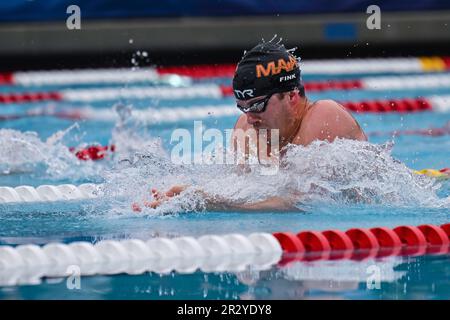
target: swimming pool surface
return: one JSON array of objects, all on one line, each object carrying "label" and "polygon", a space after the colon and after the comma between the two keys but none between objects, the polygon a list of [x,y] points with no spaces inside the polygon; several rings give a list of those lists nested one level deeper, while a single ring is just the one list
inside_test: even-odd
[{"label": "swimming pool surface", "polygon": [[[450,114],[427,111],[414,113],[374,113],[354,114],[368,136],[370,144],[344,141],[295,149],[290,155],[287,171],[274,176],[233,177],[229,168],[217,166],[176,166],[166,161],[173,145],[170,140],[173,130],[181,128],[193,131],[193,119],[169,123],[147,124],[125,118],[120,122],[65,119],[42,115],[0,121],[0,186],[60,184],[104,183],[106,195],[100,199],[49,203],[20,203],[0,204],[0,245],[37,244],[131,238],[146,240],[152,237],[198,236],[216,234],[289,231],[338,229],[345,230],[354,227],[366,227],[432,224],[438,225],[450,222],[450,180],[438,180],[410,173],[409,169],[440,169],[450,166],[450,134],[433,136],[401,133],[406,130],[441,128],[450,125]],[[40,284],[0,287],[0,299],[356,299],[450,299],[450,256],[446,254],[408,257],[390,257],[356,261],[322,261],[298,262],[261,271],[249,269],[241,272],[206,273],[198,270],[191,274],[156,274],[100,276],[81,277],[81,289],[68,290],[65,278],[44,278]],[[310,194],[298,204],[303,212],[277,213],[211,212],[199,210],[198,199],[188,195],[156,210],[146,208],[141,214],[131,211],[131,203],[150,196],[149,188],[165,189],[176,183],[195,184],[210,192],[241,200],[257,200],[268,195],[280,195],[293,189]],[[110,109],[118,102],[135,110],[209,105],[233,105],[233,97],[220,98],[168,99],[122,99],[118,101],[13,103],[0,105],[1,115],[15,115],[39,108],[72,109],[89,107],[95,110]],[[330,99],[354,101],[369,99],[388,99],[450,94],[450,88],[371,91],[366,90],[332,91],[306,93],[311,100]],[[80,161],[66,148],[92,144],[116,145],[118,151],[99,161]],[[0,92],[43,91],[56,91],[75,87],[66,85],[38,86],[3,85]],[[202,119],[204,128],[232,129],[236,115],[220,117],[212,116]],[[368,267],[376,265],[381,271],[381,287],[367,288]],[[196,80],[202,83],[229,84],[230,78]],[[304,80],[325,80],[331,77],[304,74]],[[360,191],[358,199],[346,193],[351,187]],[[101,84],[77,85],[82,88],[102,88]],[[77,123],[61,137],[55,137],[56,132],[65,130]],[[349,78],[333,75],[334,79]]]}]

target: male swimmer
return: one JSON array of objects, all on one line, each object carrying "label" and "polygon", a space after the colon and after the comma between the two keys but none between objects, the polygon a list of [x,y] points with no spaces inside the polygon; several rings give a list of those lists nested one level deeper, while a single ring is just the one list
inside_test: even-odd
[{"label": "male swimmer", "polygon": [[[279,129],[279,151],[289,144],[306,146],[316,139],[331,142],[339,138],[367,141],[367,137],[357,122],[343,106],[332,100],[320,100],[313,102],[306,97],[297,58],[286,49],[283,45],[273,41],[262,42],[244,54],[236,69],[233,81],[233,89],[236,100],[237,106],[243,113],[238,119],[235,125],[235,132],[239,129],[245,130],[252,129],[258,131],[262,129]],[[291,200],[278,197],[274,197],[257,203],[227,206],[231,209],[244,210],[278,210],[276,211],[295,209]],[[162,194],[156,190],[152,190],[154,201],[143,204],[153,208],[158,207],[161,203],[183,192],[187,186],[175,186]],[[235,139],[234,133],[232,137],[235,151],[249,152],[247,146],[237,146],[242,139]],[[134,209],[140,211],[139,207],[135,205]]]}]

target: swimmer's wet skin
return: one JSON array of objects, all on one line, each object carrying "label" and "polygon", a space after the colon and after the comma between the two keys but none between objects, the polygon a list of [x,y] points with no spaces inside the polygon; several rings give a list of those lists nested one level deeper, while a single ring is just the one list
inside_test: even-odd
[{"label": "swimmer's wet skin", "polygon": [[[236,100],[237,106],[243,113],[238,119],[234,128],[234,133],[240,130],[246,131],[252,129],[257,132],[261,129],[279,129],[279,150],[283,156],[283,151],[288,144],[301,145],[305,146],[316,140],[320,140],[332,142],[337,138],[367,141],[367,137],[356,120],[344,107],[335,101],[329,100],[310,101],[305,94],[298,59],[281,44],[272,40],[261,43],[245,53],[238,65],[233,80],[233,90]],[[225,199],[210,199],[209,195],[204,194],[210,205],[211,210],[216,209],[250,211],[299,211],[294,205],[298,199],[287,199],[279,197],[270,198],[257,203],[249,204],[231,204]],[[163,202],[184,191],[187,186],[175,186],[161,195],[158,191],[153,192],[154,202],[143,202],[146,207],[156,208]],[[247,139],[239,139],[233,134],[232,139],[235,152],[248,152],[248,146],[239,144]],[[140,205],[134,204],[132,210],[141,211]],[[271,150],[269,141],[267,150]]]}]

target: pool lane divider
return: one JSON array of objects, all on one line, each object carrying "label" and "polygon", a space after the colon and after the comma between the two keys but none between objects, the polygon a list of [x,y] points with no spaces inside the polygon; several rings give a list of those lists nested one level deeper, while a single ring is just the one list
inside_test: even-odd
[{"label": "pool lane divider", "polygon": [[250,267],[254,270],[267,270],[276,265],[282,267],[299,261],[336,260],[349,259],[358,261],[391,256],[415,256],[429,254],[439,255],[448,253],[450,240],[450,223],[439,226],[427,224],[418,226],[401,226],[391,229],[386,227],[364,228],[353,228],[346,231],[335,230],[317,231],[302,231],[296,234],[289,232],[265,233],[213,235],[205,235],[198,238],[190,237],[167,238],[159,237],[144,241],[139,239],[113,240],[102,240],[93,244],[89,242],[51,243],[41,246],[30,244],[16,246],[0,245],[0,285],[37,284],[42,277],[61,277],[73,275],[74,270],[83,276],[96,275],[109,275],[125,273],[135,275],[147,272],[168,273],[175,271],[181,273],[193,273],[200,269],[204,272],[241,272]]},{"label": "pool lane divider", "polygon": [[[450,69],[450,57],[415,57],[411,58],[386,58],[364,59],[350,59],[308,60],[300,62],[303,74],[331,75],[348,74],[365,74],[388,73],[411,73],[434,72],[442,72]],[[232,77],[236,69],[236,64],[216,64],[212,65],[173,66],[165,67],[160,67],[156,69],[159,74],[173,74],[182,75],[194,78]]]},{"label": "pool lane divider", "polygon": [[[131,98],[138,99],[148,98],[176,100],[177,99],[200,98],[220,98],[233,96],[233,90],[231,86],[212,84],[196,84],[192,85],[164,85],[120,87],[85,88],[71,89],[61,89],[56,91],[46,92],[32,91],[34,92],[5,92],[0,94],[0,103],[26,103],[44,101],[80,101],[89,102]],[[450,73],[443,74],[396,76],[366,77],[354,80],[345,80],[309,81],[304,83],[307,92],[318,92],[330,90],[367,90],[374,91],[442,88],[446,88],[450,87]]]},{"label": "pool lane divider", "polygon": [[[234,105],[201,105],[203,106],[150,108],[144,109],[134,109],[131,114],[131,117],[144,124],[161,124],[204,119],[237,116],[241,114],[238,108]],[[376,100],[348,101],[343,101],[339,102],[348,110],[357,113],[407,113],[429,111],[444,113],[450,111],[450,96],[429,96],[431,97],[404,99]],[[5,121],[10,121],[25,118],[39,117],[43,116],[75,120],[89,120],[103,122],[114,122],[118,120],[118,114],[112,109],[85,107],[53,109],[44,107],[38,109],[28,110],[21,114],[12,114],[0,115],[0,120]]]},{"label": "pool lane divider", "polygon": [[276,238],[267,233],[255,233],[248,235],[235,234],[217,235],[205,235],[198,238],[189,237],[167,238],[154,238],[144,241],[139,239],[113,240],[103,240],[93,244],[89,242],[51,243],[41,246],[32,244],[15,246],[0,246],[0,285],[37,284],[42,277],[62,277],[72,275],[74,271],[83,276],[96,275],[109,275],[125,273],[134,275],[150,272],[165,274],[175,271],[186,274],[192,273],[199,269],[205,272],[236,272],[245,271],[248,266],[252,266],[253,270],[267,270],[279,261],[282,254],[282,250]]},{"label": "pool lane divider", "polygon": [[[133,83],[146,82],[157,83],[167,76],[177,75],[197,79],[219,77],[233,77],[236,68],[236,64],[217,64],[211,65],[172,66],[164,67],[144,67],[132,69],[89,69],[67,70],[35,71],[0,73],[0,85],[20,85],[24,86],[35,85],[57,85],[90,84],[102,83],[106,84],[121,83]],[[439,72],[450,70],[450,57],[416,57],[412,58],[395,58],[361,59],[319,60],[309,60],[300,63],[304,74],[331,75],[347,74],[408,73]]]},{"label": "pool lane divider", "polygon": [[429,254],[447,254],[450,249],[450,223],[439,226],[425,224],[417,227],[413,226],[401,226],[391,229],[386,227],[364,228],[353,228],[346,231],[335,230],[317,231],[303,231],[296,234],[289,232],[279,232],[273,234],[280,244],[285,255],[279,264],[285,265],[297,261],[330,260],[348,259],[361,260],[391,256],[415,256]]}]

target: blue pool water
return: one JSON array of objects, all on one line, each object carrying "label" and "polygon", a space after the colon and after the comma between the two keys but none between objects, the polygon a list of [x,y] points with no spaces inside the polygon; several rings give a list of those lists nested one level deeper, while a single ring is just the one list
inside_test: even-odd
[{"label": "blue pool water", "polygon": [[[57,143],[46,143],[47,139],[59,131],[68,129],[76,121],[42,116],[0,122],[0,170],[0,186],[56,184],[106,183],[108,195],[103,199],[52,203],[0,204],[0,244],[13,245],[35,243],[86,241],[130,238],[147,239],[157,236],[197,236],[215,234],[338,229],[344,230],[354,227],[442,224],[450,221],[450,181],[409,178],[406,167],[413,169],[450,167],[450,135],[436,137],[417,135],[390,135],[392,131],[443,127],[450,122],[450,113],[423,112],[407,114],[355,114],[356,118],[369,136],[369,142],[378,146],[368,153],[364,146],[340,142],[336,145],[301,149],[292,159],[298,167],[286,177],[271,177],[261,180],[255,176],[242,180],[227,180],[226,173],[213,168],[191,169],[177,169],[171,174],[170,168],[143,160],[127,165],[119,164],[116,155],[97,162],[82,162],[71,156],[64,147],[98,143],[104,145],[114,142],[118,148],[133,145],[123,157],[133,158],[136,152],[164,159],[163,155],[171,150],[170,138],[174,129],[183,128],[193,132],[193,120],[165,124],[145,125],[129,122],[122,125],[100,121],[82,120]],[[95,276],[81,278],[81,290],[68,290],[65,279],[44,279],[41,284],[9,287],[0,287],[0,299],[295,299],[309,298],[360,299],[450,299],[450,260],[448,254],[417,257],[393,257],[373,260],[297,263],[264,271],[249,270],[238,273],[206,273],[157,275],[153,273],[138,275]],[[210,212],[190,210],[183,205],[193,199],[185,199],[161,211],[148,209],[138,215],[131,210],[130,204],[139,199],[152,187],[165,188],[175,183],[187,181],[193,182],[211,191],[221,190],[229,196],[243,195],[254,200],[258,192],[281,195],[285,181],[298,183],[300,188],[313,182],[321,184],[329,192],[316,194],[301,203],[302,212],[278,213]],[[324,99],[351,100],[413,97],[450,93],[449,89],[371,92],[367,91],[332,91],[307,94],[311,100]],[[190,99],[174,101],[138,100],[119,101],[138,109],[176,106],[233,105],[233,98],[217,99]],[[89,106],[95,109],[110,108],[118,101],[86,103],[65,102],[1,105],[1,114],[19,114],[38,107],[76,108]],[[204,127],[224,130],[234,127],[235,117],[211,117],[202,120]],[[367,267],[374,264],[382,270],[381,288],[367,289]],[[66,86],[2,86],[0,90],[6,92],[61,90]],[[333,167],[349,173],[350,180],[329,184],[328,170]],[[364,201],[351,201],[343,192],[349,185],[362,188]],[[230,79],[207,79],[200,82],[229,84]],[[159,139],[164,151],[150,147],[146,143]],[[329,78],[305,75],[304,81]],[[311,169],[313,173],[301,171],[303,167]],[[364,177],[365,172],[379,173]],[[27,130],[36,133],[24,135]]]}]

